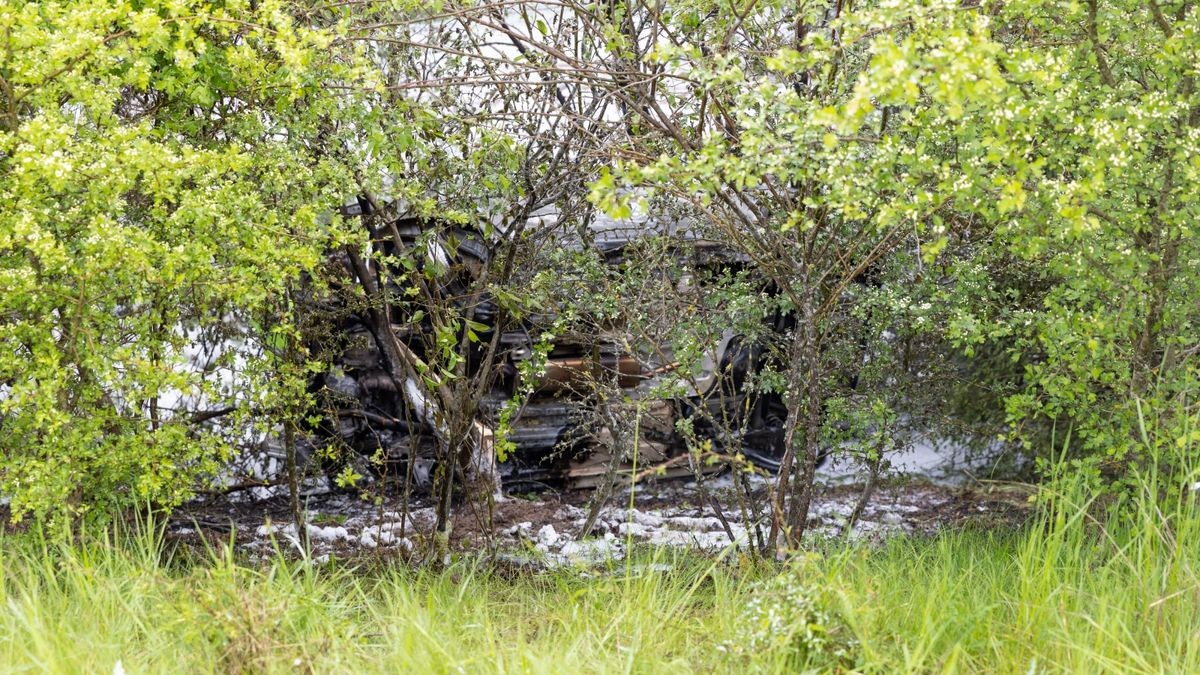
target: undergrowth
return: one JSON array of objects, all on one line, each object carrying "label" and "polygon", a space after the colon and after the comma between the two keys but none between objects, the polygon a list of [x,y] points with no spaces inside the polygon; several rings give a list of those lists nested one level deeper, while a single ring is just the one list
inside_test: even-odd
[{"label": "undergrowth", "polygon": [[52,534],[36,530],[0,539],[0,579],[6,609],[0,613],[0,663],[5,671],[123,672],[683,672],[687,671],[1040,672],[1200,672],[1200,523],[1194,490],[1165,488],[1150,475],[1139,494],[1099,506],[1082,485],[1060,480],[1045,490],[1039,514],[1017,530],[959,529],[929,539],[896,538],[880,546],[844,545],[779,566],[728,555],[716,559],[650,550],[600,569],[504,574],[477,561],[463,561],[441,570],[344,563],[320,565],[280,558],[252,565],[223,547],[196,554],[170,549],[155,528],[106,535]]}]

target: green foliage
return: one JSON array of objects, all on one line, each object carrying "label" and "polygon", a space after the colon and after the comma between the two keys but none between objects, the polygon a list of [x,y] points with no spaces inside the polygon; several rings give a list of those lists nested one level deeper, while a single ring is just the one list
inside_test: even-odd
[{"label": "green foliage", "polygon": [[740,630],[734,639],[724,644],[722,648],[747,657],[754,655],[773,654],[797,667],[819,663],[828,664],[853,663],[854,643],[843,620],[832,607],[833,603],[824,590],[818,586],[820,574],[809,569],[819,563],[819,556],[792,561],[788,569],[777,575],[752,585],[748,590],[748,598],[736,622]]},{"label": "green foliage", "polygon": [[[895,110],[897,147],[921,160],[923,171],[904,177],[911,190],[921,190],[954,214],[948,274],[959,283],[946,296],[952,308],[947,335],[966,351],[979,344],[1000,343],[1024,369],[1024,389],[1006,398],[1007,415],[1017,437],[1029,447],[1047,448],[1045,428],[1073,429],[1075,456],[1119,464],[1149,459],[1151,448],[1177,451],[1153,454],[1175,467],[1192,446],[1183,436],[1196,422],[1185,400],[1196,384],[1197,273],[1192,262],[1198,254],[1191,231],[1196,212],[1195,128],[1200,116],[1192,66],[1200,44],[1194,36],[1195,13],[1140,3],[1072,4],[1025,2],[966,11],[934,5],[848,20],[850,33],[906,21],[911,28],[874,35],[865,75],[838,110],[838,123],[853,132],[864,131],[856,121],[864,108]],[[1143,424],[1138,406],[1157,411],[1154,425]],[[1011,277],[1013,259],[1026,265],[1017,279]]]},{"label": "green foliage", "polygon": [[[265,351],[254,342],[260,313],[302,272],[313,269],[337,228],[322,217],[347,189],[347,178],[311,134],[336,106],[323,86],[348,75],[333,46],[338,30],[299,20],[278,2],[80,2],[3,2],[0,10],[0,233],[0,491],[11,497],[14,517],[29,512],[83,514],[144,501],[172,504],[189,495],[196,475],[212,471],[229,450],[229,437],[193,423],[193,416],[222,407],[273,405],[260,399],[261,382],[238,379],[244,372],[261,372]],[[208,348],[206,364],[189,358]]]},{"label": "green foliage", "polygon": [[[1186,3],[1097,2],[1063,3],[1032,0],[1013,3],[868,3],[859,5],[758,3],[745,11],[705,2],[712,29],[673,17],[696,44],[730,44],[734,33],[742,49],[698,50],[687,44],[661,47],[646,59],[697,83],[694,102],[675,108],[676,117],[657,125],[676,147],[652,158],[621,161],[595,184],[594,203],[616,213],[619,192],[637,185],[688,198],[736,244],[794,288],[797,312],[813,294],[821,302],[830,291],[849,303],[838,276],[882,247],[886,254],[873,264],[917,302],[934,308],[924,324],[966,356],[1003,353],[1017,368],[967,363],[965,369],[1002,406],[1011,437],[1043,454],[1053,428],[1074,430],[1072,453],[1091,472],[1106,468],[1123,475],[1130,463],[1146,459],[1139,406],[1173,418],[1156,420],[1151,445],[1176,452],[1157,455],[1171,465],[1193,447],[1186,430],[1196,427],[1194,407],[1183,401],[1197,382],[1200,275],[1195,268],[1200,101],[1193,68],[1200,50],[1197,13]],[[839,329],[816,314],[801,322],[821,321],[825,346],[837,351]],[[915,328],[912,311],[894,306],[885,326]],[[705,119],[704,112],[719,106],[724,119]],[[796,33],[783,35],[776,27],[791,22]],[[826,368],[846,365],[833,356]]]},{"label": "green foliage", "polygon": [[[1147,460],[1178,469],[1195,450],[1200,271],[1196,270],[1200,124],[1198,13],[1189,4],[1124,0],[894,3],[756,2],[619,3],[601,12],[566,1],[552,11],[514,11],[504,34],[519,56],[489,51],[496,25],[488,5],[459,7],[460,23],[429,18],[441,4],[164,0],[25,2],[0,3],[0,488],[15,513],[102,513],[143,500],[175,504],[213,471],[250,426],[268,434],[311,409],[303,384],[321,354],[306,352],[303,310],[284,297],[303,280],[320,290],[322,261],[329,249],[359,250],[386,267],[386,280],[370,300],[434,327],[420,357],[407,366],[447,413],[473,419],[477,401],[464,354],[486,348],[488,329],[445,297],[493,297],[508,319],[519,320],[550,300],[573,331],[593,330],[648,362],[673,368],[657,394],[677,394],[726,330],[769,342],[773,360],[750,384],[783,395],[805,450],[867,434],[861,454],[876,458],[903,424],[930,424],[967,399],[966,436],[997,431],[1043,457],[1065,435],[1069,457],[1091,478],[1125,476]],[[547,251],[523,220],[549,203],[568,216],[585,196],[596,207],[637,224],[645,214],[674,220],[741,256],[748,269],[699,278],[665,241],[648,241],[616,271],[588,252]],[[386,194],[386,215],[434,216],[446,226],[411,248],[383,253],[326,215],[343,197]],[[475,286],[442,294],[459,273],[436,260],[434,237],[453,255],[456,228],[475,229],[498,250]],[[548,262],[570,266],[567,279],[520,269]],[[779,335],[761,329],[776,314],[789,314],[795,327]],[[689,277],[705,287],[679,291]]]}]

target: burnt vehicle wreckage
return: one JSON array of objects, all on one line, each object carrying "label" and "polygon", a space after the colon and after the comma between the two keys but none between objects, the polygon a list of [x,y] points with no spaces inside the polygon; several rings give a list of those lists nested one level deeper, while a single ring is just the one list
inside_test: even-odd
[{"label": "burnt vehicle wreckage", "polygon": [[[373,470],[385,478],[405,477],[409,486],[430,486],[448,436],[459,446],[476,445],[477,455],[461,449],[456,468],[465,477],[488,472],[506,487],[539,486],[592,489],[612,479],[614,466],[628,473],[629,457],[621,457],[613,436],[637,435],[638,469],[657,466],[656,477],[687,477],[721,468],[692,464],[687,441],[709,441],[713,450],[727,456],[738,455],[766,472],[778,472],[785,448],[786,407],[778,394],[754,392],[747,381],[768,357],[760,344],[726,330],[679,396],[648,398],[636,420],[596,414],[598,382],[627,402],[638,398],[674,367],[668,350],[657,344],[657,359],[631,354],[619,341],[598,333],[584,340],[563,336],[541,344],[543,362],[533,375],[520,364],[530,360],[553,313],[507,316],[481,278],[495,261],[495,248],[482,233],[462,226],[404,215],[389,215],[390,208],[362,198],[342,208],[342,216],[361,219],[369,233],[371,252],[343,250],[330,258],[344,287],[358,287],[359,294],[330,292],[319,301],[336,307],[337,322],[321,331],[331,368],[313,377],[309,385],[319,408],[309,417],[309,449],[334,448],[373,460]],[[458,334],[452,336],[462,388],[457,402],[429,393],[442,385],[420,377],[438,340],[438,322],[426,306],[411,299],[435,300],[457,316]],[[604,264],[619,272],[626,250],[653,229],[644,223],[626,224],[599,216],[586,227],[590,242]],[[673,255],[699,274],[747,268],[748,262],[706,240],[684,233]],[[495,460],[492,430],[520,391],[520,404],[506,414],[503,459],[484,470],[478,464]],[[449,429],[442,410],[453,405],[470,419],[461,429]],[[445,266],[434,284],[416,274],[425,263]],[[792,318],[778,313],[768,321],[767,331],[786,332]],[[687,437],[676,428],[680,419],[689,420]]]}]

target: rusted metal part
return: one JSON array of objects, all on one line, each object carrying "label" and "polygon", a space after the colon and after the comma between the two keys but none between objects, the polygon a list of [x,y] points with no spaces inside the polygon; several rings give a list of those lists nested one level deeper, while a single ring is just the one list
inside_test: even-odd
[{"label": "rusted metal part", "polygon": [[545,372],[536,387],[536,391],[553,393],[568,390],[578,390],[587,386],[589,379],[594,378],[598,372],[608,373],[616,376],[618,385],[623,388],[635,387],[647,378],[637,360],[630,355],[602,355],[598,362],[588,357],[559,358],[548,360]]}]

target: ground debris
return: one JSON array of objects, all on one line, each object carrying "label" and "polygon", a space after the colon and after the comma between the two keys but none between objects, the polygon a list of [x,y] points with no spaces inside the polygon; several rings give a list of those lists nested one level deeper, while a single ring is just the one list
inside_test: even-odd
[{"label": "ground debris", "polygon": [[[725,524],[708,500],[702,500],[695,485],[687,483],[660,484],[619,491],[599,513],[589,538],[578,537],[585,522],[588,493],[546,493],[496,502],[492,530],[488,531],[470,508],[458,508],[451,537],[451,549],[461,552],[491,551],[496,558],[520,567],[591,566],[622,559],[630,545],[649,545],[712,553],[748,547],[770,524],[746,521],[735,500],[733,481],[719,478],[705,485],[721,506]],[[855,541],[878,542],[895,535],[926,535],[979,518],[991,525],[1018,522],[1028,510],[1004,491],[987,488],[967,488],[911,480],[880,486],[850,534],[842,531],[858,497],[858,489],[851,485],[824,486],[812,507],[809,530],[814,538],[847,536]],[[315,495],[307,501],[308,537],[311,556],[347,558],[384,554],[406,558],[419,554],[432,535],[434,508],[414,499],[406,513],[400,495],[367,501],[348,494]],[[231,528],[238,547],[246,553],[262,557],[274,550],[299,551],[300,544],[283,499],[250,505],[216,499],[192,506],[173,517],[167,533],[181,540],[205,538],[228,539]],[[223,528],[206,528],[209,523],[223,523]]]}]

